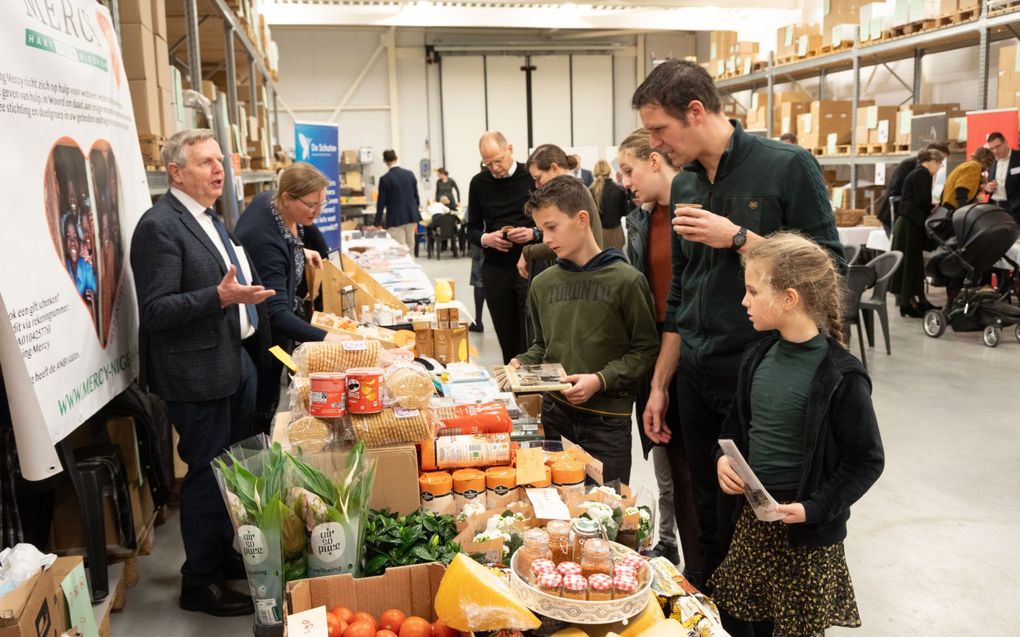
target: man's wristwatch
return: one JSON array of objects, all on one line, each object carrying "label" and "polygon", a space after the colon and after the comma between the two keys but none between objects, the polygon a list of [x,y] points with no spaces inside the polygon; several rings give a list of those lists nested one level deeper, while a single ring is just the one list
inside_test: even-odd
[{"label": "man's wristwatch", "polygon": [[736,251],[740,250],[746,243],[748,229],[742,226],[741,226],[736,234],[732,237],[732,249]]}]

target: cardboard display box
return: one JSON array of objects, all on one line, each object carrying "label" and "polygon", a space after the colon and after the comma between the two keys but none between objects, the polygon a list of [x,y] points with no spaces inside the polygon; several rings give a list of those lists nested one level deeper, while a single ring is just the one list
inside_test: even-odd
[{"label": "cardboard display box", "polygon": [[287,615],[325,605],[327,609],[342,605],[357,611],[363,611],[377,617],[386,610],[393,608],[399,609],[407,614],[422,617],[431,621],[435,620],[434,601],[446,568],[437,563],[388,568],[382,576],[355,579],[348,574],[293,581],[287,584],[285,611]]},{"label": "cardboard display box", "polygon": [[[417,448],[413,443],[366,449],[366,457],[375,458],[377,462],[377,468],[374,476],[369,506],[373,509],[381,510],[387,508],[402,515],[412,513],[420,507],[420,494],[418,486],[418,461]],[[272,442],[279,442],[285,450],[292,450],[287,430],[287,425],[290,419],[290,412],[281,412],[276,415],[272,435]],[[346,452],[337,452],[342,457]]]},{"label": "cardboard display box", "polygon": [[[151,31],[153,27],[154,16],[153,15],[153,0],[119,0],[118,8],[121,25],[121,30],[126,25],[143,25]],[[123,51],[131,51],[124,45]],[[165,25],[165,8],[163,22]]]},{"label": "cardboard display box", "polygon": [[80,556],[58,558],[51,567],[37,574],[9,593],[0,597],[0,637],[57,637],[69,630],[67,605],[61,586],[63,580],[77,564],[83,560]]},{"label": "cardboard display box", "polygon": [[894,106],[867,106],[858,108],[857,115],[856,144],[866,144],[893,143],[895,139],[895,130],[898,108]]},{"label": "cardboard display box", "polygon": [[[799,115],[797,119],[798,140],[801,145],[807,148],[818,148],[834,145],[845,145],[850,143],[851,131],[851,114],[853,103],[849,101],[818,100],[811,102],[810,112]],[[874,102],[869,100],[860,100],[860,106],[870,106]]]},{"label": "cardboard display box", "polygon": [[806,38],[805,43],[812,44],[811,36],[818,39],[812,50],[819,48],[821,40],[820,25],[812,23],[813,24],[794,24],[779,28],[777,32],[777,42],[775,52],[776,58],[782,58],[805,55],[799,51],[801,38]]},{"label": "cardboard display box", "polygon": [[736,31],[710,31],[709,61],[714,63],[715,61],[729,56],[733,46],[738,40],[738,35]]}]

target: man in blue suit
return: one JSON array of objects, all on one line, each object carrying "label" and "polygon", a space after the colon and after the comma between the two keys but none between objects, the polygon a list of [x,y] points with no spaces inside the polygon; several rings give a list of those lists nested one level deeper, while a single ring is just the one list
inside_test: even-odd
[{"label": "man in blue suit", "polygon": [[224,187],[223,155],[210,129],[192,129],[178,132],[168,140],[162,154],[171,190],[143,214],[132,236],[130,253],[139,310],[140,383],[162,398],[179,437],[178,452],[189,468],[182,484],[180,513],[185,562],[182,568],[181,609],[219,616],[239,616],[254,612],[251,598],[225,586],[225,580],[245,577],[240,555],[233,548],[234,530],[210,464],[231,445],[253,435],[256,401],[279,391],[279,385],[257,388],[257,373],[269,344],[269,319],[262,303],[275,292],[264,288],[250,260],[213,208]]},{"label": "man in blue suit", "polygon": [[417,226],[421,220],[420,203],[417,180],[413,172],[396,165],[398,159],[394,150],[388,149],[383,152],[383,160],[389,168],[388,172],[380,178],[379,182],[374,225],[386,228],[392,238],[405,245],[413,252],[415,243]]}]

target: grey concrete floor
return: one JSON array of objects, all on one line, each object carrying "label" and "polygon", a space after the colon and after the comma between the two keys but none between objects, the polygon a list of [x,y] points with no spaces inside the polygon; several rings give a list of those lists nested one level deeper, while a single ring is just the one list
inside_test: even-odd
[{"label": "grey concrete floor", "polygon": [[[852,510],[846,551],[863,622],[861,630],[833,629],[827,634],[878,637],[905,635],[1017,635],[1016,614],[1020,597],[1020,478],[1014,473],[1020,465],[1017,407],[1012,401],[1020,374],[1020,346],[1009,329],[996,349],[982,345],[979,333],[948,333],[936,340],[923,335],[920,321],[901,318],[892,307],[891,328],[893,354],[887,357],[880,343],[866,351],[874,385],[874,400],[888,457],[884,475]],[[111,619],[114,636],[182,637],[250,634],[251,618],[221,619],[178,610],[179,568],[183,555],[176,514],[157,533],[155,553],[140,560],[141,584],[128,591],[126,609]],[[422,263],[428,276],[454,278],[458,297],[473,310],[472,291],[468,284],[470,259],[426,260],[422,254]],[[482,364],[499,364],[500,351],[486,309],[483,334],[470,334]],[[635,438],[633,483],[654,491],[656,487],[650,463],[642,460]],[[851,350],[860,354],[855,336]]]}]

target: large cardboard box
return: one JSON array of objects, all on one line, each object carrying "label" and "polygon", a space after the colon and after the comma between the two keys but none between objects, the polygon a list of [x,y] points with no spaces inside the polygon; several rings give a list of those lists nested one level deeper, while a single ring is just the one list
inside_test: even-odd
[{"label": "large cardboard box", "polygon": [[[377,459],[377,467],[373,482],[369,505],[373,509],[380,510],[386,508],[404,515],[411,513],[420,507],[420,494],[418,486],[418,460],[417,449],[414,444],[400,444],[366,449],[366,457]],[[286,426],[290,419],[290,412],[281,412],[276,415],[272,435],[272,442],[279,442],[286,451],[292,449]],[[335,452],[341,459],[346,453],[338,451]]]},{"label": "large cardboard box", "polygon": [[437,562],[388,569],[380,576],[355,579],[351,574],[338,575],[293,581],[287,584],[285,611],[288,615],[325,605],[327,609],[340,605],[368,613],[376,617],[392,607],[398,609],[410,616],[419,616],[434,622],[434,601],[446,568]]},{"label": "large cardboard box", "polygon": [[[820,43],[820,25],[812,23],[810,24],[794,24],[781,27],[777,30],[777,42],[775,52],[776,58],[782,58],[800,55],[799,52],[799,42],[802,37],[813,36],[818,37],[818,43]],[[815,50],[818,46],[816,43]]]},{"label": "large cardboard box", "polygon": [[738,36],[736,31],[712,31],[710,34],[709,61],[714,62],[730,56],[733,45],[738,41]]},{"label": "large cardboard box", "polygon": [[161,37],[165,40],[167,36],[167,25],[166,0],[150,0],[151,4],[152,22],[152,28],[153,32],[157,37]]},{"label": "large cardboard box", "polygon": [[132,100],[137,130],[140,135],[163,135],[160,107],[160,99],[159,88],[156,81],[154,77],[153,79],[132,80],[128,82]]},{"label": "large cardboard box", "polygon": [[147,26],[139,24],[121,24],[121,38],[125,71],[128,80],[152,80],[155,84],[157,81],[157,60],[154,36],[151,30]]},{"label": "large cardboard box", "polygon": [[54,578],[54,569],[62,563],[59,559],[52,567],[33,576],[12,591],[0,597],[0,637],[59,637],[68,628],[65,621],[66,607],[59,581]]},{"label": "large cardboard box", "polygon": [[153,39],[155,56],[155,68],[157,84],[161,90],[171,91],[173,85],[171,75],[168,46],[166,40],[155,34]]},{"label": "large cardboard box", "polygon": [[160,115],[162,135],[169,138],[176,132],[177,125],[176,114],[171,91],[160,87],[159,90],[159,99]]},{"label": "large cardboard box", "polygon": [[1020,47],[1015,45],[1002,47],[999,52],[997,75],[997,97],[996,104],[998,108],[1009,108],[1020,106],[1020,99],[1018,95],[1020,91]]},{"label": "large cardboard box", "polygon": [[860,7],[861,3],[857,0],[826,0],[823,10],[822,35],[824,45],[833,45],[833,34],[843,37],[847,30],[841,25],[852,25],[856,27],[859,21]]},{"label": "large cardboard box", "polygon": [[858,107],[857,118],[857,126],[855,136],[857,144],[864,144],[893,143],[895,136],[895,126],[897,114],[899,109],[895,106],[875,106]]},{"label": "large cardboard box", "polygon": [[788,102],[781,104],[778,109],[778,127],[774,127],[774,132],[778,132],[778,134],[788,133],[798,134],[797,120],[800,115],[810,112],[811,101],[800,101],[798,102]]},{"label": "large cardboard box", "polygon": [[945,104],[920,104],[904,105],[897,114],[896,135],[896,144],[901,145],[911,144],[915,141],[913,138],[912,123],[914,116],[937,113],[941,113],[947,117],[956,117],[962,115],[959,103],[947,103]]},{"label": "large cardboard box", "polygon": [[[850,143],[853,102],[848,101],[818,100],[811,102],[810,112],[798,116],[798,140],[801,145],[807,148],[817,148],[835,145],[844,145]],[[859,105],[870,106],[874,102],[869,100],[862,100]]]},{"label": "large cardboard box", "polygon": [[[151,31],[153,26],[153,5],[152,0],[119,0],[118,7],[121,26],[122,30],[125,25],[143,25]],[[122,47],[125,52],[130,51],[126,47]],[[164,11],[164,22],[165,20],[165,9]]]}]

